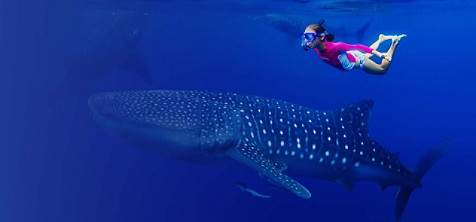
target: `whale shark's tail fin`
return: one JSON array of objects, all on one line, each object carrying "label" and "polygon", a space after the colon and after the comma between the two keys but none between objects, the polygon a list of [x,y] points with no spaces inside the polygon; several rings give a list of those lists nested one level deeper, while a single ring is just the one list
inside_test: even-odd
[{"label": "whale shark's tail fin", "polygon": [[[429,169],[441,159],[448,148],[451,147],[456,140],[456,138],[443,141],[436,147],[430,150],[425,154],[421,158],[414,169],[413,173],[417,180],[420,181]],[[396,199],[395,213],[396,221],[400,221],[402,215],[409,198],[411,194],[415,187],[400,187],[397,192]]]},{"label": "whale shark's tail fin", "polygon": [[363,25],[360,29],[356,31],[356,34],[358,42],[361,43],[363,42],[363,37],[366,32],[372,23],[373,21],[373,19],[370,19],[367,23]]}]

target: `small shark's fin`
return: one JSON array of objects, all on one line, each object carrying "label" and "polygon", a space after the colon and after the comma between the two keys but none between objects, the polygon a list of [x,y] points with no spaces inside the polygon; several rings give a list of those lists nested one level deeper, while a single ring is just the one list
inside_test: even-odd
[{"label": "small shark's fin", "polygon": [[[422,156],[417,164],[413,173],[414,177],[420,182],[422,178],[428,170],[442,158],[447,149],[453,145],[457,138],[453,138],[442,142],[435,148],[432,149]],[[397,192],[396,197],[395,213],[396,221],[400,221],[404,210],[410,196],[414,189],[420,187],[400,187]]]},{"label": "small shark's fin", "polygon": [[260,148],[253,144],[243,143],[236,147],[228,150],[227,154],[234,159],[256,170],[261,175],[269,180],[270,182],[280,186],[292,193],[302,198],[307,199],[311,198],[311,193],[303,186],[299,183],[293,179],[282,173],[282,169],[281,169],[272,161],[266,157],[260,149]]},{"label": "small shark's fin", "polygon": [[361,43],[363,42],[363,38],[365,33],[368,29],[372,23],[373,21],[373,19],[370,19],[367,23],[363,25],[360,29],[356,31],[356,34],[358,42]]},{"label": "small shark's fin", "polygon": [[354,184],[354,181],[346,179],[340,179],[335,181],[337,182],[337,183],[341,185],[345,188],[346,188],[348,192],[352,192]]},{"label": "small shark's fin", "polygon": [[371,110],[373,106],[373,101],[369,99],[365,99],[367,100],[362,100],[358,102],[350,104],[346,106],[342,107],[335,111],[336,119],[343,122],[343,124],[360,133],[364,135],[368,135],[368,129],[369,121]]}]

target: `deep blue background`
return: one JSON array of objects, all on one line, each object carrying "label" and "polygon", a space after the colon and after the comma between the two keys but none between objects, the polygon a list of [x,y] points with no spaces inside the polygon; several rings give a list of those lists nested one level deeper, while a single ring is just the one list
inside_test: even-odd
[{"label": "deep blue background", "polygon": [[[440,162],[428,172],[423,181],[424,188],[414,192],[404,215],[404,221],[466,221],[474,218],[476,193],[473,187],[476,182],[475,147],[476,101],[474,60],[476,29],[475,5],[467,1],[379,1],[336,3],[322,3],[342,10],[322,9],[312,3],[299,3],[295,1],[110,1],[47,1],[3,0],[0,4],[1,131],[0,164],[0,221],[286,221],[393,221],[395,186],[382,192],[376,184],[358,182],[352,194],[333,182],[304,178],[296,178],[313,192],[313,199],[303,200],[284,192],[266,189],[261,178],[243,171],[200,166],[171,159],[136,148],[100,130],[89,118],[87,98],[97,92],[123,90],[166,89],[199,89],[215,91],[228,91],[277,98],[318,109],[331,109],[364,98],[374,98],[375,105],[370,122],[370,135],[392,152],[401,151],[401,161],[410,168],[424,152],[445,138],[458,137],[456,144]],[[375,41],[379,33],[409,35],[400,43],[389,72],[384,76],[367,75],[361,71],[342,72],[324,63],[312,52],[304,52],[297,41],[292,41],[261,18],[267,13],[282,13],[327,20],[327,24],[355,30],[371,18],[375,20],[363,38],[366,45]],[[66,59],[89,50],[104,33],[110,32],[108,13],[124,10],[147,14],[148,24],[140,29],[143,35],[138,46],[141,54],[149,66],[154,79],[147,84],[135,73],[115,68],[99,76],[68,76]],[[272,199],[258,199],[239,191],[233,181],[242,181],[255,186],[260,192],[273,194]],[[89,11],[102,10],[105,17],[87,17]],[[355,43],[355,39],[336,36],[336,41]]]}]

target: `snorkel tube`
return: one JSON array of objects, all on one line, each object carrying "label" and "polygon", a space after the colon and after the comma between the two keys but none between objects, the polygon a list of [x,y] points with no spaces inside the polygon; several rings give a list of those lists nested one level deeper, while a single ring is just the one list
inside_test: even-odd
[{"label": "snorkel tube", "polygon": [[303,41],[301,44],[301,47],[306,51],[308,51],[311,47],[307,45],[307,43]]}]

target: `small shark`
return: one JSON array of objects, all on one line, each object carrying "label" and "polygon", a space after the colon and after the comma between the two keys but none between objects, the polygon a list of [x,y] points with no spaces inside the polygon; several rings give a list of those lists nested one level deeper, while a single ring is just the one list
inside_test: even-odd
[{"label": "small shark", "polygon": [[117,68],[127,70],[137,75],[148,84],[151,84],[153,79],[148,65],[139,51],[139,46],[141,42],[143,33],[149,21],[149,17],[147,13],[123,9],[99,9],[87,10],[80,15],[81,21],[90,25],[82,32],[85,34],[84,38],[90,38],[94,36],[94,41],[79,55],[69,56],[65,61],[67,75],[71,80],[70,86],[78,85],[78,82],[89,82],[102,76]]},{"label": "small shark", "polygon": [[271,198],[271,196],[258,193],[258,192],[250,188],[245,184],[240,182],[235,182],[235,183],[239,189],[243,192],[247,192],[251,194],[253,197],[266,198]]},{"label": "small shark", "polygon": [[[268,13],[258,18],[273,26],[277,30],[287,35],[290,41],[295,41],[299,40],[300,36],[308,25],[313,23],[317,23],[319,20],[314,20],[312,21],[308,18],[299,17],[281,14]],[[374,20],[372,18],[359,29],[355,31],[349,31],[345,26],[337,27],[331,27],[324,25],[329,33],[334,34],[338,38],[355,38],[359,43],[363,43],[363,38],[366,32]]]},{"label": "small shark", "polygon": [[373,104],[373,100],[364,100],[350,104],[334,110],[317,110],[279,100],[255,96],[249,96],[232,93],[216,93],[200,91],[159,91],[106,92],[92,96],[88,101],[92,119],[105,130],[135,145],[183,160],[201,162],[218,159],[228,162],[233,160],[254,170],[265,179],[299,197],[307,199],[311,197],[309,190],[291,176],[315,178],[334,181],[351,191],[355,181],[371,181],[381,185],[382,189],[392,185],[399,187],[397,194],[395,213],[397,222],[399,221],[410,195],[414,189],[421,188],[421,179],[430,168],[441,158],[449,143],[430,151],[422,157],[415,170],[411,171],[400,162],[397,153],[391,153],[377,142],[369,137],[369,118]]}]

